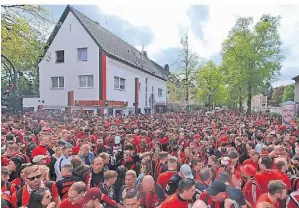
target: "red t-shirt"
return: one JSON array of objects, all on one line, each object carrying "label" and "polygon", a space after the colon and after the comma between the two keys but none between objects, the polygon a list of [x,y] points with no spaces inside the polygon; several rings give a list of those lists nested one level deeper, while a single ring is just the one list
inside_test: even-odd
[{"label": "red t-shirt", "polygon": [[164,190],[165,189],[168,182],[172,176],[176,174],[176,171],[166,171],[168,172],[161,173],[158,178],[157,181],[158,185],[159,183],[163,189]]},{"label": "red t-shirt", "polygon": [[256,168],[257,171],[259,166],[258,163],[259,162],[254,162],[254,161],[250,159],[246,159],[243,163],[243,166],[247,165],[248,164],[249,164]]},{"label": "red t-shirt", "polygon": [[[27,207],[29,203],[30,195],[29,191],[28,193],[27,185],[24,185],[22,191],[22,206],[23,206]],[[59,197],[58,188],[57,190],[56,183],[52,181],[52,185],[51,189],[52,197],[55,198]],[[12,206],[14,207],[18,207],[17,204],[18,199],[17,198],[17,192],[15,192],[12,196]],[[46,181],[44,181],[44,184],[46,184]]]},{"label": "red t-shirt", "polygon": [[68,198],[67,198],[63,200],[62,201],[59,207],[60,208],[82,208],[82,205],[77,203],[76,204],[72,204]]},{"label": "red t-shirt", "polygon": [[278,173],[279,175],[280,173],[281,179],[287,186],[287,191],[290,190],[291,186],[291,181],[289,177],[283,172],[281,171],[277,171]]},{"label": "red t-shirt", "polygon": [[166,199],[160,206],[160,208],[184,208],[188,207],[189,201],[184,200],[176,193],[172,195],[166,198]]},{"label": "red t-shirt", "polygon": [[261,189],[261,193],[267,193],[268,191],[268,185],[269,181],[274,180],[281,180],[281,176],[277,171],[273,170],[265,170],[267,171],[262,171],[257,173],[256,176],[256,180],[259,185],[260,185]]},{"label": "red t-shirt", "polygon": [[279,203],[277,202],[273,204],[270,200],[268,196],[268,193],[265,193],[261,195],[254,206],[254,208],[256,208],[257,204],[262,202],[266,202],[271,204],[272,205],[276,208],[279,208]]}]

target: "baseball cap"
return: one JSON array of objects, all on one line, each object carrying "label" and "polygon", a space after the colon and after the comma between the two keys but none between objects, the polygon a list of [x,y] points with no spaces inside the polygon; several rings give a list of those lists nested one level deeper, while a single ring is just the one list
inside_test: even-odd
[{"label": "baseball cap", "polygon": [[181,173],[183,174],[185,178],[194,179],[194,177],[192,173],[191,167],[189,165],[185,164],[183,164],[180,169],[180,173]]},{"label": "baseball cap", "polygon": [[298,160],[299,162],[299,155],[294,155],[292,159],[294,160]]},{"label": "baseball cap", "polygon": [[101,200],[102,194],[101,190],[98,188],[95,187],[93,188],[88,189],[84,196],[83,197],[80,201],[80,204],[85,204],[89,202],[91,200],[97,199]]},{"label": "baseball cap", "polygon": [[253,165],[249,164],[247,164],[245,165],[240,167],[241,172],[242,172],[251,177],[254,177],[256,174],[256,169]]},{"label": "baseball cap", "polygon": [[212,196],[215,196],[220,193],[225,192],[226,192],[226,187],[225,183],[218,180],[215,180],[210,187],[206,189],[207,193]]},{"label": "baseball cap", "polygon": [[43,155],[38,155],[36,156],[32,159],[33,164],[34,163],[38,163],[40,160],[48,158],[47,156]]}]

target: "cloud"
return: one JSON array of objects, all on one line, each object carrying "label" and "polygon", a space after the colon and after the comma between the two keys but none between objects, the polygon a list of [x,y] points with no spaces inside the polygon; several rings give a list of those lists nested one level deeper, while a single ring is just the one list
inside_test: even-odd
[{"label": "cloud", "polygon": [[170,70],[172,72],[177,70],[177,69],[181,67],[181,64],[179,63],[178,62],[179,55],[181,51],[181,48],[177,47],[172,47],[170,48],[169,48],[162,50],[157,54],[153,57],[152,58],[153,60],[162,66],[166,65],[164,64],[169,64]]},{"label": "cloud", "polygon": [[194,5],[190,6],[187,12],[187,15],[191,23],[191,29],[195,36],[200,39],[204,39],[204,33],[202,25],[202,23],[208,20],[209,14],[209,7],[205,5]]},{"label": "cloud", "polygon": [[[281,74],[278,78],[278,82],[272,83],[275,85],[281,83],[292,82],[290,78],[299,74],[299,5],[282,6],[273,4],[248,4],[244,5],[238,4],[211,4],[208,6],[202,5],[174,4],[165,3],[161,2],[158,7],[156,4],[146,3],[139,4],[135,3],[119,3],[119,4],[100,1],[97,6],[73,6],[77,9],[98,22],[112,32],[140,50],[143,43],[149,57],[163,66],[166,62],[171,66],[177,59],[180,47],[180,39],[188,30],[190,44],[190,48],[205,60],[213,60],[216,64],[220,64],[221,60],[220,50],[223,42],[239,17],[253,17],[257,22],[263,14],[278,15],[282,17],[279,30],[283,46],[283,53],[287,58],[283,61],[282,66]],[[175,68],[174,65],[171,69]]]}]

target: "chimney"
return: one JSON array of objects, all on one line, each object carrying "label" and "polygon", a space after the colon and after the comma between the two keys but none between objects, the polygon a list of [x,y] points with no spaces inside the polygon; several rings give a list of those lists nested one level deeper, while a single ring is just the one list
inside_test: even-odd
[{"label": "chimney", "polygon": [[147,52],[146,51],[142,51],[142,55],[146,57],[147,57]]},{"label": "chimney", "polygon": [[165,64],[164,69],[169,72],[169,65],[167,64]]}]

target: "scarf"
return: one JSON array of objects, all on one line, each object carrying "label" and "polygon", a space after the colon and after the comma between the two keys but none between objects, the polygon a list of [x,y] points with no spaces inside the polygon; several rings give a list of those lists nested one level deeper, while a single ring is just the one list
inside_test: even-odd
[{"label": "scarf", "polygon": [[146,193],[142,190],[140,192],[140,197],[141,201],[140,202],[140,206],[143,208],[155,208],[157,203],[159,203],[159,200],[157,194],[155,193],[155,188],[154,188],[154,190],[150,191],[152,192]]}]

